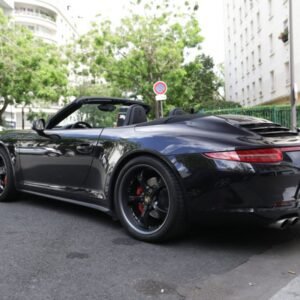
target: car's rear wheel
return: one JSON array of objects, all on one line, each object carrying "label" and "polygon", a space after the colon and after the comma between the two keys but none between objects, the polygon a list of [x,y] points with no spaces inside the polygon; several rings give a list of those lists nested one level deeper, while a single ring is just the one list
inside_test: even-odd
[{"label": "car's rear wheel", "polygon": [[13,171],[12,167],[11,162],[5,149],[1,148],[0,149],[0,202],[11,201],[9,200],[14,200],[16,196],[16,191],[15,187]]},{"label": "car's rear wheel", "polygon": [[131,235],[138,239],[151,242],[163,241],[179,235],[184,232],[186,223],[183,193],[178,181],[169,167],[159,160],[148,156],[142,156],[133,159],[125,165],[119,174],[115,188],[115,206],[117,214],[122,224]]}]

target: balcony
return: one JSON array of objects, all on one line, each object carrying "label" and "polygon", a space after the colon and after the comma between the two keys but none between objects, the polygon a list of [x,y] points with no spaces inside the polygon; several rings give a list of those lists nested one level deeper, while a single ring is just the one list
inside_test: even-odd
[{"label": "balcony", "polygon": [[40,31],[36,32],[34,32],[35,36],[42,39],[44,41],[51,44],[56,44],[58,43],[56,35],[53,35]]},{"label": "balcony", "polygon": [[13,0],[0,0],[0,8],[1,6],[4,7],[6,9],[13,9],[14,5],[14,4]]},{"label": "balcony", "polygon": [[48,14],[42,13],[32,10],[21,8],[16,8],[14,13],[15,15],[16,21],[20,23],[32,23],[41,25],[55,31],[57,30],[56,17]]},{"label": "balcony", "polygon": [[35,17],[44,19],[50,21],[54,23],[56,23],[56,17],[45,13],[35,12],[37,11],[32,11],[20,8],[16,8],[15,10],[15,14],[18,15],[29,16],[33,16]]},{"label": "balcony", "polygon": [[58,31],[57,30],[57,26],[55,22],[47,20],[47,19],[40,18],[35,16],[19,14],[17,16],[15,13],[15,17],[16,23],[27,26],[27,25],[40,26],[46,28],[51,31],[54,32]]}]

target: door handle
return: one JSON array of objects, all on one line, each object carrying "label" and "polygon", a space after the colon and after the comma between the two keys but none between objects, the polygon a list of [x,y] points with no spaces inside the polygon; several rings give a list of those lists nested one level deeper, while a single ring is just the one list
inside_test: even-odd
[{"label": "door handle", "polygon": [[84,143],[82,144],[81,144],[77,146],[76,145],[76,150],[80,153],[86,154],[91,152],[93,149],[93,145],[88,143]]}]

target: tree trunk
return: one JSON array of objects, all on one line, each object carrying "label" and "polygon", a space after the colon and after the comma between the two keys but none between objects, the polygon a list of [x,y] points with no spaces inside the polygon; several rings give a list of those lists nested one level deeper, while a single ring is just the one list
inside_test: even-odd
[{"label": "tree trunk", "polygon": [[3,106],[0,110],[0,123],[1,127],[3,124],[3,120],[2,118],[3,114],[5,111],[9,103],[8,99],[5,97],[4,98],[4,102]]}]

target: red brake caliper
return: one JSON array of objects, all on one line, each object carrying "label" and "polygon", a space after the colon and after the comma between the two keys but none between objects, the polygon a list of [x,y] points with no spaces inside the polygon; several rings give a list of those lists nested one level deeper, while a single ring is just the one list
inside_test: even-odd
[{"label": "red brake caliper", "polygon": [[[140,196],[143,192],[144,191],[142,187],[140,185],[138,188],[137,186],[136,195],[136,196]],[[141,203],[139,202],[137,207],[140,213],[142,214],[144,211],[144,207],[143,203]]]},{"label": "red brake caliper", "polygon": [[3,180],[1,180],[1,183],[4,188],[7,184],[7,178],[6,174]]}]

